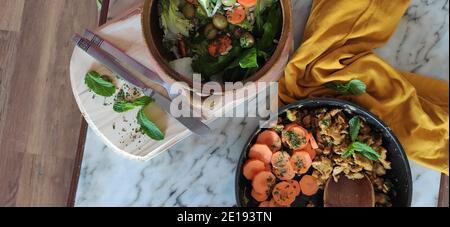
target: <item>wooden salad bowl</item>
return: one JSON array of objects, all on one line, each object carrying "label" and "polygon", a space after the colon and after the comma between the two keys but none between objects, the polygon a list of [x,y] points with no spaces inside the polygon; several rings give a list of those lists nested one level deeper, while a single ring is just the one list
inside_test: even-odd
[{"label": "wooden salad bowl", "polygon": [[[164,76],[173,79],[170,83],[177,81],[187,83],[192,89],[193,85],[192,80],[183,76],[171,68],[168,63],[168,54],[162,45],[163,35],[163,31],[160,27],[160,18],[158,14],[158,0],[145,0],[141,21],[144,38],[149,50],[157,65],[165,75]],[[242,82],[245,83],[250,81],[254,82],[258,81],[263,82],[270,82],[279,80],[289,59],[289,55],[293,47],[292,11],[291,0],[280,0],[283,19],[281,35],[278,45],[274,53],[265,65],[257,72]]]}]

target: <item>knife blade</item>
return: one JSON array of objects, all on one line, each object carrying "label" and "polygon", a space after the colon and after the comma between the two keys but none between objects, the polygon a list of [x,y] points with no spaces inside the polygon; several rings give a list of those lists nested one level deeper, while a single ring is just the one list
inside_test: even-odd
[{"label": "knife blade", "polygon": [[[166,112],[171,115],[170,107],[172,102],[164,96],[153,90],[149,88],[132,73],[129,70],[122,66],[118,60],[103,50],[90,41],[82,37],[77,33],[73,38],[74,43],[81,49],[89,55],[107,67],[125,80],[139,88],[142,89],[143,93],[153,98],[158,105]],[[206,134],[210,132],[210,128],[204,123],[203,123],[201,118],[191,117],[173,117],[177,120],[187,128],[193,132],[197,134],[202,135]]]}]

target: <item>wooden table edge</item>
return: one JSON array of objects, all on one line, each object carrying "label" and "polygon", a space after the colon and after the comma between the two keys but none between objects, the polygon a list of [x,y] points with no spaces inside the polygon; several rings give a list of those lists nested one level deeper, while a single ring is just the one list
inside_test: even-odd
[{"label": "wooden table edge", "polygon": [[438,202],[438,207],[449,207],[449,176],[448,176],[444,174],[441,175],[440,186]]},{"label": "wooden table edge", "polygon": [[[72,175],[71,183],[67,203],[67,207],[74,207],[75,205],[76,196],[81,169],[85,146],[88,127],[87,122],[82,115],[82,121],[80,129],[79,137],[75,159],[74,167]],[[101,26],[106,23],[108,19],[108,15],[110,0],[103,0],[102,6],[100,12],[98,22],[98,26]]]}]

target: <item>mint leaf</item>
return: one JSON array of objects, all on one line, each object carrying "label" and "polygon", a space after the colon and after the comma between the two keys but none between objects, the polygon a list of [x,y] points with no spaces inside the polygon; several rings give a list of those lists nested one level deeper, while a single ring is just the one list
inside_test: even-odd
[{"label": "mint leaf", "polygon": [[366,84],[360,80],[353,80],[349,82],[348,87],[348,92],[356,96],[360,96],[366,92]]},{"label": "mint leaf", "polygon": [[351,140],[355,142],[359,134],[360,128],[360,120],[358,116],[356,116],[349,120],[350,132]]},{"label": "mint leaf", "polygon": [[255,48],[251,48],[243,53],[243,56],[240,58],[239,63],[240,67],[243,68],[255,68],[259,67],[257,60],[257,49]]},{"label": "mint leaf", "polygon": [[116,112],[121,113],[126,112],[132,110],[136,107],[133,103],[127,102],[116,102],[113,107],[113,110]]},{"label": "mint leaf", "polygon": [[160,141],[164,139],[165,137],[164,133],[147,117],[144,111],[144,109],[141,109],[138,114],[137,119],[138,124],[141,126],[141,131],[152,139],[155,140]]},{"label": "mint leaf", "polygon": [[137,107],[142,106],[146,106],[152,102],[155,101],[151,98],[146,96],[143,96],[133,101],[129,101],[122,99],[118,99],[120,100],[116,102],[113,107],[114,111],[121,113],[129,111]]},{"label": "mint leaf", "polygon": [[364,143],[358,142],[353,142],[341,156],[344,158],[346,158],[350,156],[354,153],[357,152],[359,153],[370,160],[374,161],[378,161],[380,158],[380,156],[373,148],[368,145]]},{"label": "mint leaf", "polygon": [[343,158],[347,158],[354,154],[355,151],[352,149],[348,149],[341,155]]},{"label": "mint leaf", "polygon": [[352,80],[346,84],[344,83],[332,82],[325,84],[325,87],[336,90],[339,93],[345,95],[351,95],[360,96],[366,92],[366,87],[365,83],[360,80]]},{"label": "mint leaf", "polygon": [[103,2],[102,4],[102,0],[96,0],[96,2],[98,9],[101,9]]},{"label": "mint leaf", "polygon": [[85,83],[88,87],[90,89],[96,94],[105,97],[110,97],[114,95],[116,91],[116,88],[112,82],[106,80],[98,73],[94,71],[90,71],[92,72],[87,73],[85,77]]},{"label": "mint leaf", "polygon": [[374,161],[378,161],[380,157],[380,156],[373,148],[368,145],[364,143],[358,142],[354,142],[353,141],[352,146],[354,149],[356,151],[360,153],[367,158]]}]

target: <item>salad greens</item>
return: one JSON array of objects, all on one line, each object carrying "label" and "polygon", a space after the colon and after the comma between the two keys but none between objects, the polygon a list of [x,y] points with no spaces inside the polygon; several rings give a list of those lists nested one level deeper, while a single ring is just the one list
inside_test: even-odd
[{"label": "salad greens", "polygon": [[[253,1],[243,0],[160,0],[159,4],[161,27],[164,32],[163,43],[168,52],[173,54],[170,58],[172,68],[176,67],[174,62],[193,62],[185,72],[200,73],[205,82],[213,80],[219,82],[233,82],[245,80],[260,69],[265,64],[276,49],[282,26],[282,17],[281,6],[278,0],[257,0]],[[189,59],[189,61],[180,61],[180,59]],[[184,75],[189,77],[193,75]]]},{"label": "salad greens", "polygon": [[161,24],[164,29],[165,38],[170,39],[176,39],[178,34],[185,36],[189,36],[189,31],[193,28],[193,24],[187,19],[183,15],[178,8],[179,4],[179,0],[166,0],[164,1],[160,1],[161,13]]}]

